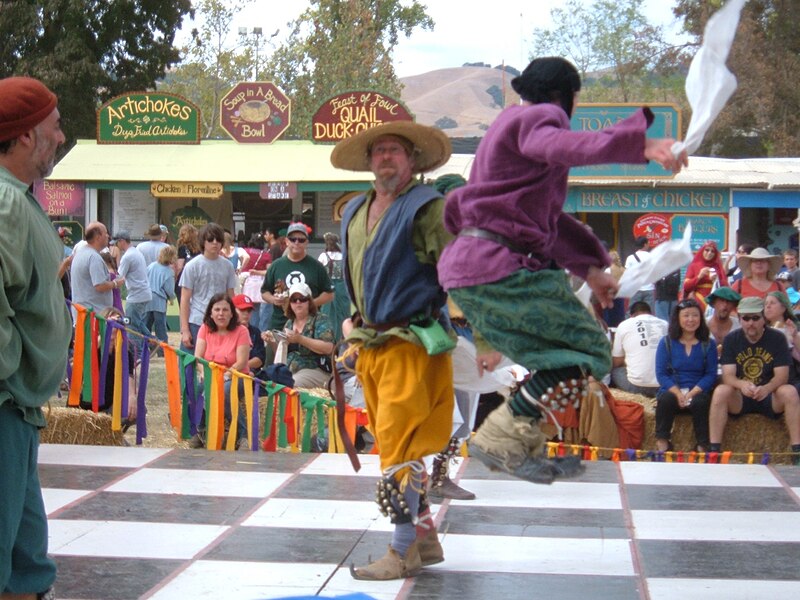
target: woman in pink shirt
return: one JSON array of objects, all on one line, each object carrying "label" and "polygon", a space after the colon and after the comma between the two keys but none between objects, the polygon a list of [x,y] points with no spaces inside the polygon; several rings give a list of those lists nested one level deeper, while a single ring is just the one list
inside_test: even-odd
[{"label": "woman in pink shirt", "polygon": [[[240,324],[231,298],[226,293],[218,293],[212,297],[205,312],[203,322],[199,330],[195,352],[195,356],[243,373],[249,373],[248,363],[251,341],[247,328]],[[224,376],[226,384],[225,403],[226,420],[230,419],[230,395],[229,391],[231,375],[227,370]],[[192,447],[201,447],[204,441],[201,433],[190,440]],[[204,370],[200,369],[201,380]]]}]

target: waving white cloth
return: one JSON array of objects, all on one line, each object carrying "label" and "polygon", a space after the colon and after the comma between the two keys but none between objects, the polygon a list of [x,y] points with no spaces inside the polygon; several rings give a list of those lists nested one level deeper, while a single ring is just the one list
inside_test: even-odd
[{"label": "waving white cloth", "polygon": [[682,238],[661,243],[651,251],[649,259],[626,269],[619,281],[620,288],[617,297],[631,297],[639,289],[646,284],[655,282],[678,269],[690,263],[693,257],[690,243],[691,239],[691,222],[688,222]]},{"label": "waving white cloth", "polygon": [[684,148],[689,155],[693,154],[699,147],[708,129],[737,87],[737,80],[725,65],[735,34],[741,12],[746,0],[730,0],[710,18],[705,27],[702,46],[693,59],[687,77],[685,87],[688,100],[692,109],[692,114],[685,141],[674,143],[672,147],[672,154],[677,157]]}]

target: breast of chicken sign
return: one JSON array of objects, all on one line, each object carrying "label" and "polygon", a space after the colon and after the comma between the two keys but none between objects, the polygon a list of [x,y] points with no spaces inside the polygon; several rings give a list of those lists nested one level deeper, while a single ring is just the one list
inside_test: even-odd
[{"label": "breast of chicken sign", "polygon": [[235,141],[242,143],[273,143],[290,125],[291,102],[281,90],[271,82],[240,82],[220,100],[220,125]]}]

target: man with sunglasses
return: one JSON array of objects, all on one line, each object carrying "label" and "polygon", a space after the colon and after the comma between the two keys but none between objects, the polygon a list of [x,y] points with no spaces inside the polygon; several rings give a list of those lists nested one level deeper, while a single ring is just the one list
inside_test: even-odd
[{"label": "man with sunglasses", "polygon": [[727,423],[728,415],[735,416],[751,413],[758,413],[772,419],[777,419],[784,414],[796,465],[800,456],[800,397],[795,386],[788,383],[791,357],[784,334],[778,330],[768,327],[763,313],[765,301],[756,297],[745,297],[739,302],[738,311],[740,317],[741,329],[729,333],[724,339],[720,363],[722,367],[722,380],[713,393],[709,417],[711,452],[720,452],[724,429]]},{"label": "man with sunglasses", "polygon": [[266,275],[261,289],[263,301],[274,305],[269,329],[282,330],[287,320],[284,310],[288,297],[288,288],[297,283],[304,283],[310,287],[313,295],[313,300],[317,308],[332,301],[334,296],[333,285],[325,267],[316,259],[307,255],[308,241],[308,232],[304,223],[296,222],[290,224],[287,230],[288,252],[273,262]]}]

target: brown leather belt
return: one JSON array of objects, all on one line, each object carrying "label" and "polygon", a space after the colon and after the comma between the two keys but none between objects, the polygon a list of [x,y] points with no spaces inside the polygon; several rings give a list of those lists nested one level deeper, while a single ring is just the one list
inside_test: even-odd
[{"label": "brown leather belt", "polygon": [[517,245],[511,240],[497,233],[483,229],[474,227],[466,227],[459,231],[458,236],[474,237],[493,241],[512,250],[513,252],[526,255],[532,255],[532,253]]}]

